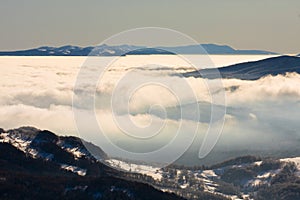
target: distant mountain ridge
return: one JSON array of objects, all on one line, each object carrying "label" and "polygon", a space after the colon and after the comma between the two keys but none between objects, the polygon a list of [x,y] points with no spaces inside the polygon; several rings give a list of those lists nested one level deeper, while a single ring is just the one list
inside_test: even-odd
[{"label": "distant mountain ridge", "polygon": [[[278,56],[257,61],[241,63],[232,65],[225,67],[217,68],[222,78],[228,79],[232,78],[244,80],[256,80],[268,75],[273,75],[273,76],[281,74],[283,75],[287,73],[291,73],[294,72],[300,74],[300,58],[295,56]],[[214,79],[219,78],[219,74],[216,74],[216,69],[204,69],[199,71],[189,72],[182,74],[186,77],[202,77],[210,79]]]},{"label": "distant mountain ridge", "polygon": [[207,44],[195,45],[182,46],[170,47],[152,47],[140,46],[128,45],[110,46],[103,44],[105,45],[83,47],[68,45],[59,47],[55,47],[43,46],[42,47],[24,50],[10,51],[4,51],[0,52],[0,56],[86,56],[90,55],[95,56],[113,56],[136,55],[166,54],[172,55],[173,54],[213,54],[236,55],[273,55],[278,54],[273,52],[258,50],[237,50],[229,46],[225,45]]}]

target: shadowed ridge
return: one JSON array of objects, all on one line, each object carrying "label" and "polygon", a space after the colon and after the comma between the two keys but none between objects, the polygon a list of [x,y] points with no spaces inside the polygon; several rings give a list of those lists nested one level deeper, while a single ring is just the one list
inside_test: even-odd
[{"label": "shadowed ridge", "polygon": [[[283,75],[289,73],[295,72],[300,74],[300,58],[292,56],[280,56],[278,57],[269,58],[262,60],[242,63],[236,64],[230,66],[218,68],[218,70],[222,78],[229,79],[254,80],[256,80],[269,75],[275,76],[280,74]],[[201,77],[211,79],[215,79],[219,78],[219,74],[216,73],[216,69],[203,69],[203,70],[185,73],[184,72],[183,76],[188,77]]]}]

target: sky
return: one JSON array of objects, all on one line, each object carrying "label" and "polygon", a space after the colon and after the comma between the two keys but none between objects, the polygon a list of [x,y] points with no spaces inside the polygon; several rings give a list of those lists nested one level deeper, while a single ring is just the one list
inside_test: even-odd
[{"label": "sky", "polygon": [[130,29],[142,27],[160,27],[174,29],[190,36],[200,43],[212,43],[229,45],[237,49],[256,49],[272,51],[280,53],[300,53],[300,0],[228,0],[224,1],[216,0],[150,0],[84,0],[54,0],[50,1],[42,0],[0,0],[0,21],[1,27],[0,36],[1,50],[9,50],[24,49],[41,46],[60,46],[68,44],[83,46],[95,45],[115,34]]}]

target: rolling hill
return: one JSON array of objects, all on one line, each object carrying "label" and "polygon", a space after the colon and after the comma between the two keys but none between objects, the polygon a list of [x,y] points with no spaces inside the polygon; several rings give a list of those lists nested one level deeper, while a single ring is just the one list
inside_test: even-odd
[{"label": "rolling hill", "polygon": [[[273,75],[273,76],[290,72],[295,72],[300,74],[300,58],[291,56],[280,56],[257,61],[251,62],[241,63],[225,67],[217,68],[222,78],[227,79],[255,80],[256,80],[268,75]],[[204,70],[190,72],[183,74],[186,77],[204,77],[210,79],[214,79],[219,78],[219,74],[217,73],[215,69],[202,69]]]}]

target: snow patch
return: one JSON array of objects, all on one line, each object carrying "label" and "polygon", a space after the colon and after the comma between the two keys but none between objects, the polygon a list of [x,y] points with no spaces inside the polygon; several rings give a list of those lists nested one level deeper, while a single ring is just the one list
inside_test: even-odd
[{"label": "snow patch", "polygon": [[66,170],[69,171],[70,171],[77,174],[81,176],[85,176],[87,171],[86,169],[82,169],[78,167],[75,166],[62,164],[61,167],[61,168]]},{"label": "snow patch", "polygon": [[294,165],[296,165],[298,170],[300,170],[300,157],[293,157],[295,158],[290,158],[280,159],[281,162],[292,162],[296,164]]},{"label": "snow patch", "polygon": [[187,188],[189,185],[190,184],[186,183],[180,186],[183,190],[184,189]]},{"label": "snow patch", "polygon": [[29,146],[31,142],[31,141],[23,139],[17,136],[6,133],[1,133],[0,136],[0,142],[4,143],[8,143],[12,145],[18,149],[24,152],[25,154],[26,152],[26,150]]},{"label": "snow patch", "polygon": [[256,161],[258,162],[254,162],[254,165],[260,166],[262,163],[262,161]]},{"label": "snow patch", "polygon": [[207,178],[210,177],[217,177],[217,176],[213,170],[204,170],[201,174],[202,176]]},{"label": "snow patch", "polygon": [[76,158],[80,158],[86,155],[84,153],[80,151],[80,148],[76,147],[74,148],[64,148],[64,150],[68,151],[68,152],[73,154],[75,157]]},{"label": "snow patch", "polygon": [[159,180],[159,182],[162,178],[162,172],[160,168],[150,166],[146,165],[141,165],[129,163],[115,159],[108,159],[110,160],[106,160],[106,161],[110,166],[123,169],[124,171],[138,173],[146,175],[151,177],[156,180]]}]

